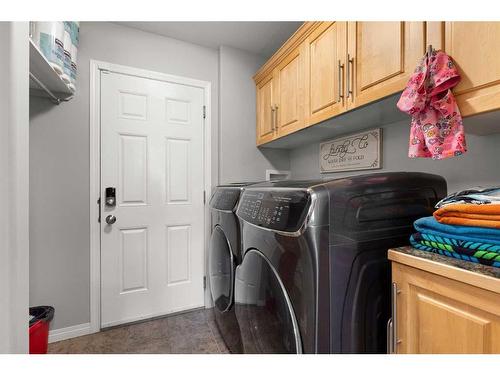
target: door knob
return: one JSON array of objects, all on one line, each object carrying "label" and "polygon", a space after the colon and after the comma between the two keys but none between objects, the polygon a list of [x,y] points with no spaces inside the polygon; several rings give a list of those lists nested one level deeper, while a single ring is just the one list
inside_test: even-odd
[{"label": "door knob", "polygon": [[115,223],[116,221],[116,216],[112,215],[108,215],[105,220],[107,224],[111,225]]}]

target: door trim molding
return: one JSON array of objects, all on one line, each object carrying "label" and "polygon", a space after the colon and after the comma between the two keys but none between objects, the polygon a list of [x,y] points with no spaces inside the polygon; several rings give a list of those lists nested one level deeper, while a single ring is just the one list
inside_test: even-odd
[{"label": "door trim molding", "polygon": [[[100,77],[101,71],[108,71],[127,75],[202,88],[204,92],[204,105],[206,109],[204,121],[204,149],[203,153],[204,161],[204,189],[206,194],[210,194],[212,184],[211,177],[212,166],[211,111],[211,82],[146,70],[90,59],[90,66],[90,177],[90,198],[89,202],[90,214],[90,333],[99,332],[101,327],[101,302],[100,253],[101,249],[100,234],[100,225],[97,220],[99,216],[99,207],[97,203],[100,193],[100,131],[101,127],[100,120]],[[208,243],[210,232],[208,203],[204,203],[204,256],[203,263],[206,276],[207,252]],[[205,306],[210,305],[208,289],[204,291],[205,298]]]},{"label": "door trim molding", "polygon": [[29,228],[30,224],[29,209],[29,161],[30,157],[29,138],[29,54],[27,37],[28,31],[28,22],[2,22],[0,26],[0,45],[2,45],[2,54],[0,58],[0,81],[4,96],[0,104],[0,169],[2,176],[0,180],[0,301],[1,305],[0,317],[2,324],[0,331],[0,354],[27,354],[29,350],[29,343],[27,314],[29,305]]}]

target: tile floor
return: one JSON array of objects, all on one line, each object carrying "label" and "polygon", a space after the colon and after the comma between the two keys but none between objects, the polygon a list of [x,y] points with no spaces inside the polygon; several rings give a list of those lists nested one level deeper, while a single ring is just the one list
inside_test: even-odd
[{"label": "tile floor", "polygon": [[229,353],[220,335],[213,319],[213,312],[204,309],[185,313],[105,330],[97,333],[49,344],[48,354],[131,354],[135,353],[148,354],[173,354],[190,353],[197,354],[210,353],[214,354]]}]

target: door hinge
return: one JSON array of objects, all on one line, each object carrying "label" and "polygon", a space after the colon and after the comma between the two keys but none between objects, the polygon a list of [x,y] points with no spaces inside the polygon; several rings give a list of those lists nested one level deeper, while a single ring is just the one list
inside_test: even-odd
[{"label": "door hinge", "polygon": [[101,208],[100,204],[101,202],[101,198],[99,197],[97,201],[97,203],[99,207],[98,222],[99,224],[101,221]]},{"label": "door hinge", "polygon": [[203,203],[205,206],[206,202],[206,192],[204,189],[203,194]]},{"label": "door hinge", "polygon": [[203,105],[203,117],[205,120],[206,116],[206,107],[207,106]]},{"label": "door hinge", "polygon": [[204,276],[203,279],[203,289],[206,290],[206,286],[207,282],[206,276]]}]

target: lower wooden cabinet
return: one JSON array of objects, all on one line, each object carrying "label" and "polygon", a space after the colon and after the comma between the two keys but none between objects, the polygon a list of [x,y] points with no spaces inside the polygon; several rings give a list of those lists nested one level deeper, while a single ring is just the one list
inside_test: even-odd
[{"label": "lower wooden cabinet", "polygon": [[[448,267],[446,276],[439,275],[439,266],[430,264],[431,272],[393,261],[392,268],[394,305],[392,346],[395,353],[402,354],[456,354],[500,353],[500,294],[492,290],[485,289],[482,283],[471,280],[470,283],[460,281],[470,275],[460,275],[469,272]],[[496,283],[500,285],[500,279],[496,279]],[[456,276],[449,272],[456,272]]]}]

